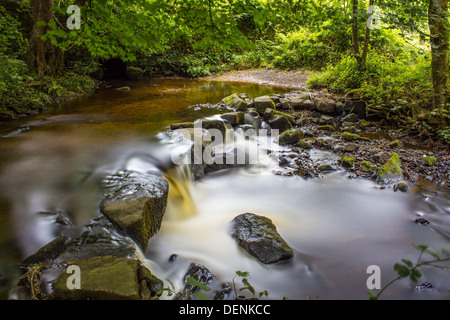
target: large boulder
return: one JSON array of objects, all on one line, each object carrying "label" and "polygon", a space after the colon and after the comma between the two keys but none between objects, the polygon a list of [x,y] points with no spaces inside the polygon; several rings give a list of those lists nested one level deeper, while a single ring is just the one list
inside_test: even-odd
[{"label": "large boulder", "polygon": [[263,114],[267,108],[270,108],[275,109],[276,107],[274,102],[271,97],[267,96],[260,96],[262,97],[258,97],[253,100],[253,106],[259,114]]},{"label": "large boulder", "polygon": [[68,283],[71,283],[72,279],[68,279],[75,273],[63,271],[56,280],[53,286],[53,293],[58,299],[67,300],[135,300],[148,299],[156,294],[156,290],[163,287],[162,281],[155,277],[146,267],[142,266],[138,260],[133,259],[119,258],[111,256],[104,256],[71,262],[70,264],[79,268],[80,283],[80,288],[69,288]]},{"label": "large boulder", "polygon": [[283,100],[282,99],[281,105],[282,103],[282,109],[287,110],[291,109],[296,110],[314,110],[315,108],[315,104],[310,98],[309,94],[297,94],[289,97]]},{"label": "large boulder", "polygon": [[315,98],[316,102],[316,109],[320,112],[327,114],[335,114],[336,112],[336,105],[335,101],[329,98],[320,96]]},{"label": "large boulder", "polygon": [[235,93],[231,95],[226,97],[222,100],[225,104],[228,107],[237,111],[245,111],[248,106],[248,103],[242,99],[240,97],[238,94]]},{"label": "large boulder", "polygon": [[242,248],[261,262],[265,264],[270,264],[285,260],[289,260],[293,258],[293,251],[282,237],[278,233],[275,226],[269,218],[251,213],[244,213],[234,218],[231,223],[232,230],[231,235],[238,243]]},{"label": "large boulder", "polygon": [[168,183],[162,176],[155,174],[146,174],[130,171],[124,171],[109,177],[105,182],[105,196],[100,206],[102,213],[115,223],[133,239],[145,250],[149,239],[159,231],[166,208],[169,187]]}]

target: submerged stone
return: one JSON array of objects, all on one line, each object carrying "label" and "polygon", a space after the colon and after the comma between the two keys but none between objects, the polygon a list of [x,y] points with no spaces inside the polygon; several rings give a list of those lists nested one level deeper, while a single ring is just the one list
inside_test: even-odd
[{"label": "submerged stone", "polygon": [[244,213],[234,218],[231,223],[231,236],[236,239],[240,247],[241,247],[254,257],[264,264],[270,264],[285,260],[289,260],[293,258],[293,251],[282,237],[278,233],[275,226],[269,218],[251,213]]}]

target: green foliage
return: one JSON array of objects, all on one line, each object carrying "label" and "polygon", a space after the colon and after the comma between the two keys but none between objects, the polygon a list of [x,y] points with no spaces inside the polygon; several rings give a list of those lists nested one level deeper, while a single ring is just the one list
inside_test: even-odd
[{"label": "green foliage", "polygon": [[20,31],[21,27],[21,23],[9,14],[3,6],[0,6],[0,54],[10,55],[16,58],[24,56],[26,50],[27,42],[23,35]]},{"label": "green foliage", "polygon": [[[405,278],[409,278],[413,283],[417,283],[422,276],[422,272],[418,269],[421,267],[428,266],[434,267],[441,268],[441,266],[435,264],[450,261],[450,251],[444,248],[442,250],[440,254],[438,252],[426,245],[417,245],[413,244],[413,247],[420,252],[418,259],[415,263],[407,259],[401,259],[401,261],[394,264],[394,270],[399,276],[391,281],[386,285],[377,293],[372,290],[368,290],[368,295],[371,300],[377,300],[385,290],[397,281]],[[424,254],[427,254],[433,258],[435,258],[431,260],[423,261],[422,258]],[[445,270],[449,270],[448,268],[444,268]]]}]

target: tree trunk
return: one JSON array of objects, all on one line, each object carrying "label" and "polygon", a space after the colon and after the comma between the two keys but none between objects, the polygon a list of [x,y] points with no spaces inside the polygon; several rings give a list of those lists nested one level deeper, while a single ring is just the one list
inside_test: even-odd
[{"label": "tree trunk", "polygon": [[[367,57],[369,46],[370,37],[370,33],[371,29],[367,23],[365,36],[363,49],[361,57],[361,69],[364,68],[365,68]],[[369,3],[369,7],[374,5],[374,0],[370,0]],[[371,13],[374,14],[374,12]]]},{"label": "tree trunk", "polygon": [[44,22],[48,23],[52,20],[53,16],[51,9],[53,6],[53,0],[31,0],[30,5],[34,24],[30,39],[28,63],[30,67],[36,70],[38,74],[54,74],[56,70],[56,51],[54,46],[48,41],[42,40],[42,36],[47,32],[48,28],[46,25],[39,25],[39,22]]},{"label": "tree trunk", "polygon": [[352,22],[352,43],[353,55],[359,66],[361,63],[361,58],[359,54],[359,50],[358,29],[358,0],[352,0],[352,13],[353,17]]},{"label": "tree trunk", "polygon": [[430,31],[431,52],[432,56],[431,68],[433,88],[433,107],[442,110],[444,109],[445,105],[446,88],[448,76],[449,35],[448,6],[448,0],[430,0],[428,15],[428,20]]}]

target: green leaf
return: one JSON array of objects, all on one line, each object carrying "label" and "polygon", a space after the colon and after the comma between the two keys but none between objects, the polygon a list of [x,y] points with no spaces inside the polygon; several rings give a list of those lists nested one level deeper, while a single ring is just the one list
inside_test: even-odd
[{"label": "green leaf", "polygon": [[401,259],[402,262],[409,267],[413,267],[413,262],[409,260],[405,259]]},{"label": "green leaf", "polygon": [[208,300],[207,296],[205,292],[198,292],[194,293],[194,295],[195,296],[201,300]]},{"label": "green leaf", "polygon": [[448,258],[450,258],[450,250],[443,248],[442,251],[443,254]]},{"label": "green leaf", "polygon": [[204,290],[205,291],[209,291],[212,289],[206,285],[205,284],[201,282],[196,280],[196,279],[191,276],[187,279],[187,283],[195,287],[199,287],[199,288]]},{"label": "green leaf", "polygon": [[251,285],[250,284],[246,278],[244,278],[243,277],[242,282],[245,286],[239,289],[239,291],[248,290],[254,295],[255,295],[255,290],[253,286]]},{"label": "green leaf", "polygon": [[367,294],[368,294],[370,300],[378,300],[378,296],[377,293],[372,290],[368,289],[370,290],[367,290]]},{"label": "green leaf", "polygon": [[422,277],[422,272],[421,274],[420,270],[416,269],[412,269],[411,272],[410,277],[411,281],[414,281],[412,282],[417,283],[420,278]]},{"label": "green leaf", "polygon": [[410,269],[406,266],[402,264],[398,263],[397,262],[394,266],[394,270],[397,272],[400,277],[404,278],[409,276],[410,274]]},{"label": "green leaf", "polygon": [[413,244],[413,247],[422,252],[426,251],[429,247],[430,246],[424,245],[417,245]]},{"label": "green leaf", "polygon": [[245,271],[245,272],[240,271],[236,271],[236,274],[240,277],[247,277],[249,276],[249,272]]},{"label": "green leaf", "polygon": [[440,257],[438,253],[433,249],[429,247],[429,248],[426,249],[425,252],[431,255],[437,259],[438,260],[440,260]]}]

